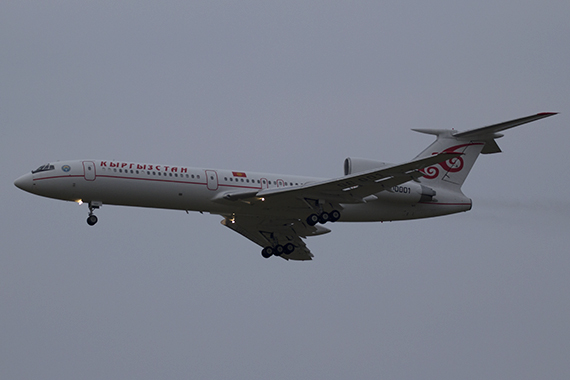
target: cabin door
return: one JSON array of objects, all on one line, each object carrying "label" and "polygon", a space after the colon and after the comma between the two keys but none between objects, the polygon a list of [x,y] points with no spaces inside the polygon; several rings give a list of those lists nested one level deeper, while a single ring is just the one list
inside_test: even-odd
[{"label": "cabin door", "polygon": [[96,178],[96,174],[95,163],[91,161],[83,161],[84,175],[85,180],[90,181],[94,181]]},{"label": "cabin door", "polygon": [[205,173],[206,173],[207,183],[207,188],[210,190],[217,190],[218,188],[218,176],[216,171],[210,170],[206,170]]}]

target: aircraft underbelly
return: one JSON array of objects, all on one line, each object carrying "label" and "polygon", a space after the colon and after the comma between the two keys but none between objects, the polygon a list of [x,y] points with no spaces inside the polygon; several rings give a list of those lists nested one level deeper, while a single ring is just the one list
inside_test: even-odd
[{"label": "aircraft underbelly", "polygon": [[460,203],[454,204],[430,202],[431,203],[398,204],[376,201],[363,204],[355,204],[343,205],[344,209],[340,221],[345,222],[356,222],[387,221],[404,220],[433,217],[468,211],[471,207],[470,203]]},{"label": "aircraft underbelly", "polygon": [[190,210],[202,210],[206,208],[208,189],[202,185],[190,185],[183,183],[174,183],[163,181],[140,181],[129,179],[124,180],[107,178],[99,178],[94,182],[85,190],[84,198],[89,198],[100,201],[104,204],[106,204],[173,209]]}]

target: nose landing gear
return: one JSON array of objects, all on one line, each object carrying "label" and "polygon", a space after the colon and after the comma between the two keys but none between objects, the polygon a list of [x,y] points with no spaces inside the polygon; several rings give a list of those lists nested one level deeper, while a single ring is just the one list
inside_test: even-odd
[{"label": "nose landing gear", "polygon": [[98,208],[102,206],[102,202],[89,202],[88,207],[89,205],[89,214],[87,220],[88,225],[91,226],[95,225],[98,221],[98,219],[96,215],[94,215],[93,210]]}]

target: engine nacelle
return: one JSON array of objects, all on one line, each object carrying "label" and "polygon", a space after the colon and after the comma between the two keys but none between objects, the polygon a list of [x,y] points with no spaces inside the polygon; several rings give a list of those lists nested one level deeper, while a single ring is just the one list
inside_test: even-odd
[{"label": "engine nacelle", "polygon": [[416,182],[411,181],[395,186],[394,186],[389,189],[375,194],[376,197],[380,200],[395,202],[411,203],[426,202],[433,201],[436,194],[435,190]]},{"label": "engine nacelle", "polygon": [[[416,182],[410,181],[381,192],[374,194],[377,199],[394,202],[413,203],[434,201],[432,200],[436,194],[435,190]],[[375,169],[380,169],[384,167],[392,165],[393,164],[374,160],[359,158],[349,158],[344,159],[344,174],[347,175]]]},{"label": "engine nacelle", "polygon": [[359,158],[353,158],[347,157],[344,162],[344,175],[347,175],[362,172],[369,170],[375,169],[379,169],[386,166],[391,165],[391,164],[379,161],[367,159]]}]

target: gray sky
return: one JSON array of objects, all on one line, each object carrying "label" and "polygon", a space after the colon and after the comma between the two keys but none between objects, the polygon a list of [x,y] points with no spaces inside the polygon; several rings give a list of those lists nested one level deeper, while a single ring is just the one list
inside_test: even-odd
[{"label": "gray sky", "polygon": [[[0,377],[4,379],[188,379],[317,378],[450,379],[567,379],[570,375],[570,278],[570,257],[566,242],[570,229],[569,170],[567,153],[570,88],[569,1],[435,1],[342,3],[290,1],[279,2],[231,1],[215,2],[3,2],[0,6],[0,157],[3,169],[1,185],[0,324]],[[421,221],[334,225],[332,234],[307,240],[316,260],[307,263],[261,258],[259,247],[219,224],[221,217],[172,211],[103,206],[96,228],[86,226],[87,207],[33,196],[15,188],[12,180],[46,162],[66,159],[97,158],[330,177],[341,176],[344,157],[355,156],[401,163],[413,157],[432,141],[431,137],[411,132],[410,128],[474,128],[544,111],[558,111],[562,114],[508,131],[499,144],[505,153],[480,157],[463,189],[475,202],[469,213]]]}]

